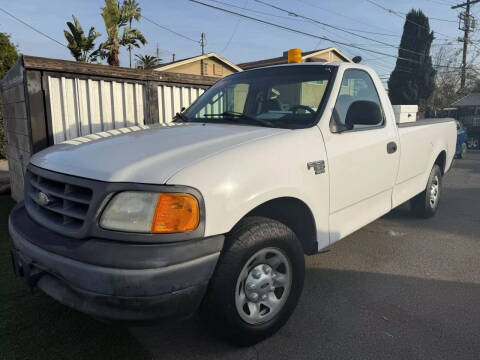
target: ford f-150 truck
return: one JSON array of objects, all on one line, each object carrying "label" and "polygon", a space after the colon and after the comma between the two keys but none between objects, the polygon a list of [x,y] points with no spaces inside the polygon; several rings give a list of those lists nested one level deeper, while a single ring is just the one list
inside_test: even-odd
[{"label": "ford f-150 truck", "polygon": [[25,199],[10,213],[9,228],[13,241],[12,258],[16,274],[62,303],[98,318],[141,322],[169,316],[184,316],[197,310],[223,334],[237,343],[251,344],[271,335],[287,321],[297,304],[304,282],[304,255],[314,254],[410,200],[412,211],[426,219],[436,213],[442,193],[442,178],[451,166],[456,144],[456,123],[448,119],[420,120],[397,124],[392,107],[379,79],[369,67],[347,63],[307,63],[268,67],[237,73],[220,80],[169,125],[150,126],[121,134],[101,133],[50,147],[33,156],[25,175]]}]

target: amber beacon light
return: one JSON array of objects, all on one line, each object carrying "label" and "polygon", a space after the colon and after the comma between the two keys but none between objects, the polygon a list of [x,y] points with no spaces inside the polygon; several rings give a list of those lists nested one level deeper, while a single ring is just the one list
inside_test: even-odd
[{"label": "amber beacon light", "polygon": [[189,194],[177,193],[164,193],[159,196],[152,221],[151,232],[154,233],[173,233],[190,231],[195,229],[199,223],[199,206],[195,197]]},{"label": "amber beacon light", "polygon": [[288,50],[288,63],[301,63],[302,61],[302,53],[301,49],[295,48],[293,49]]}]

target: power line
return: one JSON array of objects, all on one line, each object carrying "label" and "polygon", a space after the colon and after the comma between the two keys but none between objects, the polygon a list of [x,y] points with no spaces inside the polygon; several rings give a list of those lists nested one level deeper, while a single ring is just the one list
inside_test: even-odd
[{"label": "power line", "polygon": [[0,12],[1,11],[19,22],[28,27],[39,34],[49,39],[66,48],[68,48],[67,46],[54,38],[46,34],[29,24],[12,14],[2,8],[0,8]]},{"label": "power line", "polygon": [[285,30],[291,32],[296,33],[313,38],[329,41],[336,44],[350,47],[369,52],[387,56],[400,59],[411,62],[419,63],[411,59],[403,58],[390,54],[353,45],[338,41],[322,36],[316,35],[292,28],[260,19],[219,7],[196,0],[189,0],[189,1],[227,13],[245,18],[250,20],[268,25]]},{"label": "power line", "polygon": [[[229,46],[235,35],[238,29],[241,19],[237,19],[237,22],[231,35],[225,46],[222,50],[220,54],[223,54]],[[249,1],[250,0],[246,0],[243,7],[245,9]]]},{"label": "power line", "polygon": [[427,0],[432,2],[435,1],[438,3],[442,3],[447,6],[450,6],[454,4],[452,1],[444,0]]},{"label": "power line", "polygon": [[341,27],[346,30],[347,30],[360,32],[374,35],[378,35],[392,37],[398,38],[402,37],[400,35],[390,34],[375,32],[370,31],[362,30],[351,28]]},{"label": "power line", "polygon": [[365,61],[373,61],[382,60],[388,57],[384,56],[381,56],[383,57],[372,58],[368,59],[368,58],[366,59],[362,59]]},{"label": "power line", "polygon": [[[231,7],[246,11],[255,13],[270,17],[285,19],[289,20],[305,22],[311,22],[304,20],[290,17],[286,16],[282,16],[262,11],[249,8],[236,5],[231,3],[218,0],[210,0],[208,1],[217,3]],[[400,35],[389,34],[369,31],[344,27],[341,29],[347,30],[377,35],[400,38]],[[315,7],[320,8],[320,7],[304,2],[309,5]],[[332,12],[336,14],[338,13]]]},{"label": "power line", "polygon": [[[263,15],[268,17],[272,17],[289,20],[290,21],[298,21],[306,23],[310,23],[312,22],[307,20],[288,16],[283,16],[267,12],[249,8],[223,1],[219,0],[210,0],[208,1],[220,4],[245,11]],[[400,37],[399,35],[387,34],[355,29],[348,28],[342,27],[342,30],[348,30],[384,36],[396,37]],[[346,38],[325,28],[326,27],[320,26],[324,31],[341,38],[346,39]],[[318,47],[322,40],[319,40],[315,47],[316,48]],[[318,7],[311,4],[303,2],[314,7]],[[390,44],[384,46],[392,47]],[[348,38],[347,41],[351,41]],[[369,46],[370,44],[366,45]]]},{"label": "power line", "polygon": [[448,6],[449,8],[452,4],[445,1],[444,3],[444,1],[436,0],[425,0],[427,1],[441,5]]},{"label": "power line", "polygon": [[[425,26],[417,23],[411,20],[406,16],[399,12],[389,8],[387,8],[371,0],[365,0],[373,5],[380,8],[387,12],[405,20],[417,26],[425,29],[429,31],[432,30]],[[435,33],[445,36],[449,37],[449,35],[441,33],[437,31]]]},{"label": "power line", "polygon": [[313,22],[318,24],[332,28],[349,34],[358,37],[371,41],[381,44],[385,46],[403,50],[412,53],[422,56],[426,55],[409,49],[404,49],[388,43],[374,39],[361,35],[351,32],[340,27],[322,22],[317,20],[294,12],[289,10],[287,10],[261,0],[254,0],[257,2],[273,8],[280,11],[287,13],[291,16],[299,17]]},{"label": "power line", "polygon": [[[457,23],[457,21],[453,20],[442,19],[438,18],[432,17],[429,16],[430,21],[431,20],[444,22]],[[404,12],[403,14],[405,14]]]},{"label": "power line", "polygon": [[[297,1],[315,8],[331,13],[345,19],[345,18],[360,24],[379,29],[386,31],[390,30],[370,23],[366,23],[354,18],[348,16],[330,9],[319,6],[308,1],[302,0],[297,0]],[[389,34],[376,33],[374,33],[378,35],[389,36],[400,37],[400,35]],[[354,31],[359,31],[361,30],[348,29]],[[367,31],[361,31],[361,32],[369,33]]]},{"label": "power line", "polygon": [[200,41],[194,39],[182,34],[177,32],[162,25],[161,25],[154,21],[146,17],[142,14],[141,17],[147,21],[160,28],[176,35],[185,39],[196,43],[200,43]]},{"label": "power line", "polygon": [[240,6],[238,5],[223,1],[217,0],[210,0],[208,1],[239,9],[245,11],[254,13],[270,17],[272,17],[290,20],[296,21],[300,21],[304,22],[303,20],[291,18],[292,17],[283,16],[269,13],[262,11],[249,8]]}]

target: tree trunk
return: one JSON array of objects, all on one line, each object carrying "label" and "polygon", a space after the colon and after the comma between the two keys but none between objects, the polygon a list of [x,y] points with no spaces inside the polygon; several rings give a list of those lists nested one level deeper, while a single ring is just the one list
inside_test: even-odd
[{"label": "tree trunk", "polygon": [[120,66],[119,57],[118,58],[119,53],[119,49],[118,48],[114,48],[110,50],[109,55],[107,60],[110,66]]},{"label": "tree trunk", "polygon": [[129,56],[129,67],[132,68],[132,62],[131,51],[132,49],[130,45],[128,46]]},{"label": "tree trunk", "polygon": [[[129,64],[130,68],[132,67],[132,63],[131,54],[132,46],[130,45],[128,45],[129,57]],[[129,26],[131,30],[132,21],[131,17],[129,20]]]}]

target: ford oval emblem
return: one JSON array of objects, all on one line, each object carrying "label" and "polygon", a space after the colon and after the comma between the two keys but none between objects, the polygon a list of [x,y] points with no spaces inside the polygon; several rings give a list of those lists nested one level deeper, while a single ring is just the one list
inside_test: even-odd
[{"label": "ford oval emblem", "polygon": [[39,191],[37,194],[37,200],[40,206],[47,206],[54,202],[53,201],[49,196],[49,195],[43,192]]}]

